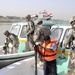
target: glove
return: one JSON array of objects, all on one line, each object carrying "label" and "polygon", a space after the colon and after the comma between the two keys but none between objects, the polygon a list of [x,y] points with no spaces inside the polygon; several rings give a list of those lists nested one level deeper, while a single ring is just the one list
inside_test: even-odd
[{"label": "glove", "polygon": [[34,45],[34,50],[38,51],[38,45]]},{"label": "glove", "polygon": [[65,53],[65,49],[62,49],[62,53],[64,54]]}]

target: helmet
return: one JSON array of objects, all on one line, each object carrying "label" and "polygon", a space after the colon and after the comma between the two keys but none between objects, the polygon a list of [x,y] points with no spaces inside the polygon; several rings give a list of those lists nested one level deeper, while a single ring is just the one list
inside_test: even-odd
[{"label": "helmet", "polygon": [[27,20],[27,18],[31,18],[30,14],[29,16],[28,14],[26,17]]},{"label": "helmet", "polygon": [[9,34],[9,31],[7,29],[4,33],[4,35]]},{"label": "helmet", "polygon": [[75,22],[75,16],[74,16],[70,19],[69,23],[71,24],[74,20]]}]

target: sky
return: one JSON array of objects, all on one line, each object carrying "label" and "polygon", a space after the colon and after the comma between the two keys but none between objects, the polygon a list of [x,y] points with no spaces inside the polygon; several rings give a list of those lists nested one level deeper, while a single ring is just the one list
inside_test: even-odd
[{"label": "sky", "polygon": [[68,20],[73,16],[75,16],[75,0],[0,0],[0,15],[3,16],[15,16],[24,17],[28,14],[32,14],[30,15],[34,14],[38,14],[40,12],[38,11],[45,10],[49,13],[52,13],[53,14],[53,18],[55,19],[59,19]]}]

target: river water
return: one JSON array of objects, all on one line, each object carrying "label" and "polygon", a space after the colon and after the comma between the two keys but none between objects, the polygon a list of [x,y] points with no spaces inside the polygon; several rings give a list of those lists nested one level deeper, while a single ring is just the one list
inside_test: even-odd
[{"label": "river water", "polygon": [[4,45],[5,38],[6,38],[3,33],[5,30],[10,30],[10,28],[12,24],[13,23],[0,23],[0,46],[3,45]]}]

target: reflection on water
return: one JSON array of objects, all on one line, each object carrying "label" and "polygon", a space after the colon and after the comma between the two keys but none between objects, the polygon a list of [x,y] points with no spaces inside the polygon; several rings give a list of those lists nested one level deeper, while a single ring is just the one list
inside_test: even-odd
[{"label": "reflection on water", "polygon": [[0,23],[0,46],[4,44],[5,39],[5,35],[4,37],[3,33],[5,30],[10,30],[10,28],[12,24],[13,23]]}]

